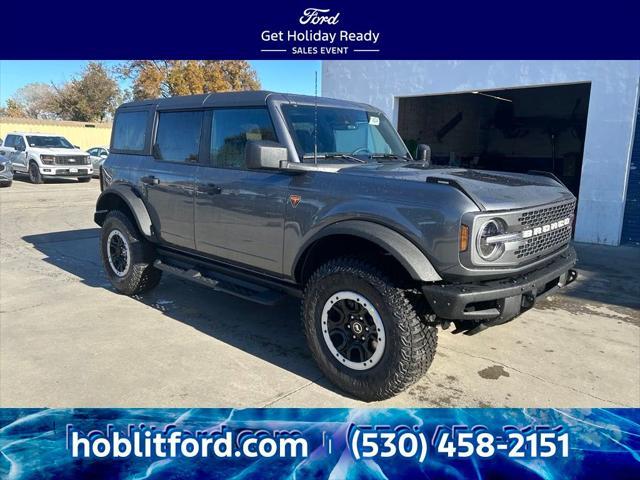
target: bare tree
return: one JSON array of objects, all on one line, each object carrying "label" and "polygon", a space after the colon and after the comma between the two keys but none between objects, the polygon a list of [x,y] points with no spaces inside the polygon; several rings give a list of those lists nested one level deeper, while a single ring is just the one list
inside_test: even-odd
[{"label": "bare tree", "polygon": [[44,83],[29,83],[17,90],[10,98],[11,104],[7,100],[7,110],[11,109],[15,112],[20,112],[22,116],[39,119],[52,119],[57,117],[53,110],[53,101],[56,93],[53,87]]}]

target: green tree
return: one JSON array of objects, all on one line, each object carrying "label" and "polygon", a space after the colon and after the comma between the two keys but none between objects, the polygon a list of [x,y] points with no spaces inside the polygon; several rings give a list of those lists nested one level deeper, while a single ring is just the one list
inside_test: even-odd
[{"label": "green tree", "polygon": [[166,60],[162,61],[146,60],[134,60],[123,63],[118,69],[120,75],[124,78],[132,81],[132,95],[134,99],[143,99],[215,92],[246,90],[256,90],[261,87],[255,71],[247,61],[235,60]]},{"label": "green tree", "polygon": [[59,87],[55,87],[57,93],[54,98],[54,110],[62,119],[77,121],[103,121],[110,118],[121,101],[122,93],[114,76],[101,62],[90,62],[80,76]]}]

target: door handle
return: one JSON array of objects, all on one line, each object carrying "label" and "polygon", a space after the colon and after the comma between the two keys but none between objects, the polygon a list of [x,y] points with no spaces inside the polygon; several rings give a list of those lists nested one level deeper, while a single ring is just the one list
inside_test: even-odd
[{"label": "door handle", "polygon": [[156,177],[152,175],[150,176],[145,176],[141,178],[141,182],[148,185],[158,185],[161,181]]}]

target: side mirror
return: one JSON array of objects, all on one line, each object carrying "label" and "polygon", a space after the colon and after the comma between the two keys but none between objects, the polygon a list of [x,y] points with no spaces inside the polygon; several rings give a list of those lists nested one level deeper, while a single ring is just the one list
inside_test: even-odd
[{"label": "side mirror", "polygon": [[245,162],[248,169],[280,169],[280,162],[286,162],[288,158],[287,148],[276,142],[270,141],[250,141],[246,143],[245,156]]},{"label": "side mirror", "polygon": [[26,149],[26,147],[22,145],[15,145],[14,147],[15,151],[25,151]]},{"label": "side mirror", "polygon": [[431,160],[431,149],[429,145],[423,144],[419,144],[416,149],[416,160],[422,162],[429,164],[430,164]]}]

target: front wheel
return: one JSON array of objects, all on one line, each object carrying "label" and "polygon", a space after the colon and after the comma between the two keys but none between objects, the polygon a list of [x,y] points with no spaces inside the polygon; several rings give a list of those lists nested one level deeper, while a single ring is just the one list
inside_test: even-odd
[{"label": "front wheel", "polygon": [[30,162],[28,172],[30,182],[34,184],[39,184],[43,183],[43,178],[40,172],[38,165],[34,162]]},{"label": "front wheel", "polygon": [[424,322],[419,311],[421,299],[419,293],[397,287],[385,274],[367,262],[353,258],[347,257],[331,261],[319,268],[312,276],[306,286],[302,309],[302,317],[309,347],[322,372],[337,386],[354,396],[367,401],[386,399],[396,395],[417,381],[428,369],[435,355],[437,343],[437,329]]},{"label": "front wheel", "polygon": [[112,211],[107,216],[101,229],[101,254],[104,268],[109,280],[118,292],[128,295],[133,295],[147,291],[155,287],[160,281],[162,272],[152,265],[155,258],[155,250],[152,244],[143,237],[125,214],[119,211]]}]

